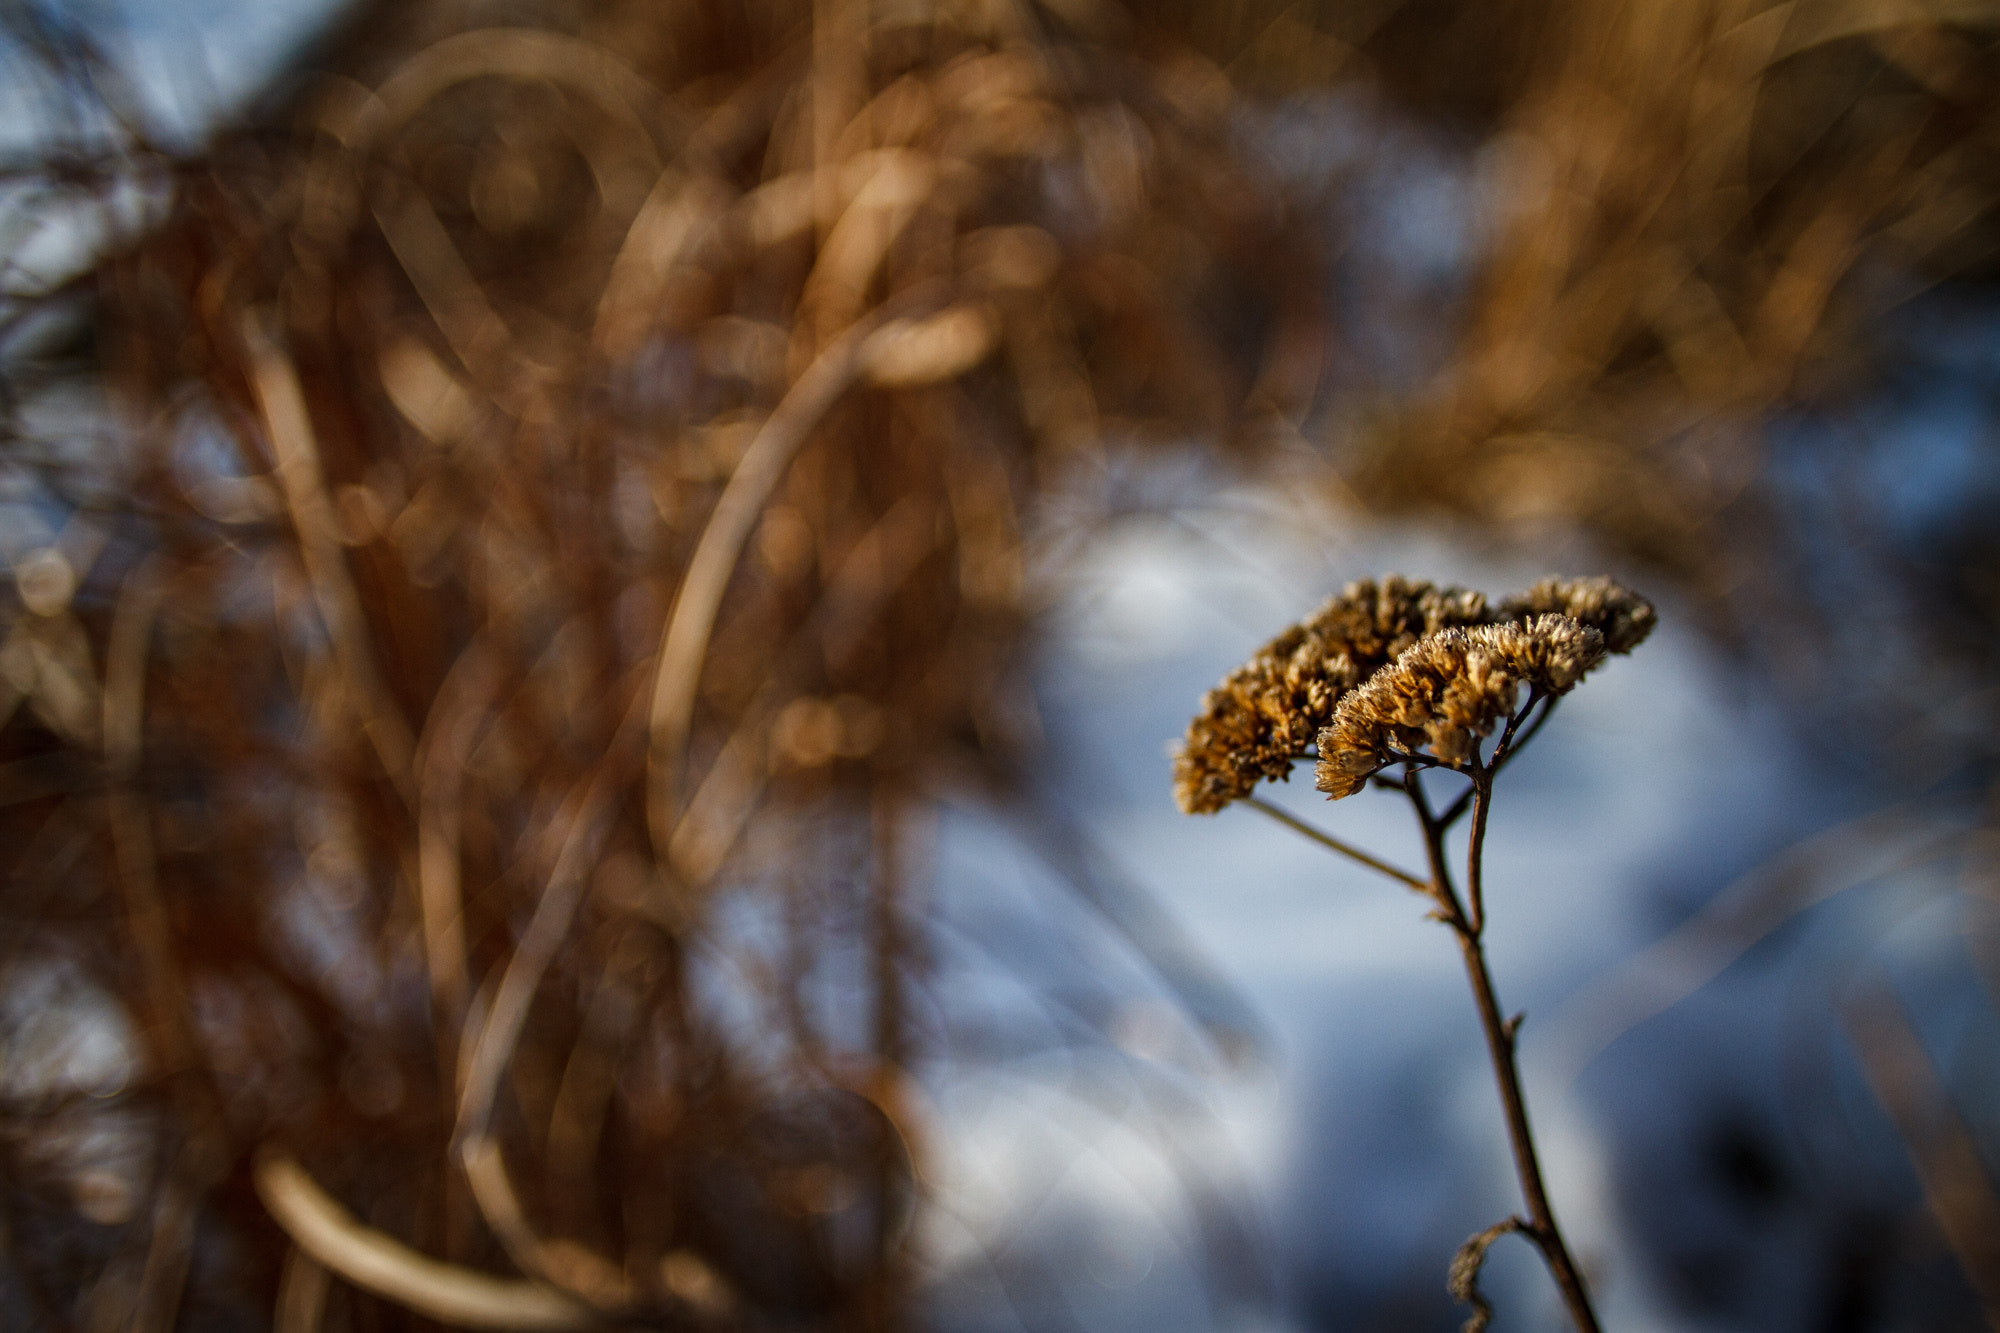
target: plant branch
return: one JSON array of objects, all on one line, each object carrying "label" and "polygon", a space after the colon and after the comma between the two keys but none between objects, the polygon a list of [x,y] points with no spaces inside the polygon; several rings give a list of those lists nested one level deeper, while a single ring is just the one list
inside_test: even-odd
[{"label": "plant branch", "polygon": [[1483,844],[1488,821],[1494,768],[1480,765],[1476,757],[1473,761],[1472,785],[1467,793],[1471,801],[1472,825],[1468,842],[1466,871],[1468,927],[1476,941],[1482,936],[1485,922],[1483,875]]},{"label": "plant branch", "polygon": [[1433,813],[1417,770],[1406,768],[1401,784],[1418,816],[1425,840],[1426,856],[1432,878],[1426,890],[1437,906],[1434,916],[1455,929],[1461,929],[1466,919],[1451,878],[1444,847],[1446,824]]},{"label": "plant branch", "polygon": [[1511,1232],[1526,1232],[1529,1225],[1517,1216],[1511,1216],[1469,1238],[1455,1255],[1448,1273],[1447,1290],[1458,1301],[1473,1307],[1473,1313],[1462,1326],[1461,1333],[1484,1333],[1492,1318],[1493,1308],[1480,1289],[1478,1280],[1488,1249],[1497,1239]]},{"label": "plant branch", "polygon": [[1540,1249],[1579,1333],[1599,1333],[1599,1326],[1582,1279],[1556,1221],[1545,1190],[1518,1075],[1515,1047],[1519,1021],[1502,1019],[1479,938],[1461,929],[1457,934],[1482,1025],[1506,1117],[1511,1147],[1530,1221],[1524,1232]]},{"label": "plant branch", "polygon": [[1262,797],[1254,796],[1245,797],[1245,803],[1301,835],[1388,877],[1392,878],[1420,892],[1428,892],[1430,886],[1427,881],[1378,858],[1309,824]]},{"label": "plant branch", "polygon": [[[1536,691],[1511,719],[1487,767],[1496,776],[1539,732],[1559,701],[1557,696],[1545,696]],[[1448,827],[1464,814],[1472,799],[1472,788],[1468,787],[1440,816],[1440,821]],[[1530,725],[1516,736],[1516,730],[1534,709],[1538,700],[1544,704]]]},{"label": "plant branch", "polygon": [[[1423,828],[1433,877],[1432,896],[1439,901],[1443,918],[1457,938],[1491,1061],[1529,1220],[1521,1230],[1537,1245],[1580,1333],[1599,1333],[1599,1326],[1580,1275],[1556,1221],[1546,1193],[1519,1078],[1515,1044],[1520,1020],[1503,1018],[1483,951],[1483,839],[1497,764],[1474,766],[1470,796],[1473,819],[1467,862],[1469,913],[1450,886],[1443,839],[1446,826],[1431,810],[1413,773],[1406,777],[1406,787]],[[1523,709],[1509,725],[1508,735],[1528,710]]]},{"label": "plant branch", "polygon": [[[1495,752],[1491,765],[1496,773],[1517,753],[1528,745],[1540,731],[1560,700],[1558,696],[1544,694],[1538,690],[1532,692],[1526,704],[1510,722]],[[1516,730],[1534,709],[1538,701],[1543,705],[1530,724],[1516,736]]]}]

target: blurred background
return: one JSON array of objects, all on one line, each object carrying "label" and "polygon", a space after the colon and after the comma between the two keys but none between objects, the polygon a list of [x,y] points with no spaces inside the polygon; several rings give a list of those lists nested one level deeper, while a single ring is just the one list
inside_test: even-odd
[{"label": "blurred background", "polygon": [[[1993,0],[780,0],[7,3],[0,5],[0,1040],[0,1323],[16,1329],[789,1328],[1384,1330],[1457,1328],[1443,1273],[1461,1240],[1519,1207],[1489,1072],[1448,939],[1411,899],[1242,808],[1190,819],[1173,810],[1168,753],[1207,686],[1350,579],[1393,571],[1507,594],[1546,573],[1613,573],[1659,603],[1663,630],[1582,687],[1502,785],[1488,849],[1501,999],[1528,1014],[1521,1059],[1554,1196],[1611,1329],[2000,1329],[2000,44]],[[1420,859],[1398,802],[1323,804],[1301,782],[1273,793],[1299,814],[1396,859]],[[1556,1295],[1525,1246],[1501,1243],[1487,1268],[1503,1331],[1557,1326]]]}]

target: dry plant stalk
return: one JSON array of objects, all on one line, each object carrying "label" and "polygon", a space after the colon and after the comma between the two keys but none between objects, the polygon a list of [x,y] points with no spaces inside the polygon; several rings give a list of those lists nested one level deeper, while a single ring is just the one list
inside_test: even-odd
[{"label": "dry plant stalk", "polygon": [[[1240,799],[1318,843],[1418,892],[1458,942],[1494,1072],[1526,1212],[1472,1236],[1452,1263],[1447,1288],[1474,1309],[1465,1333],[1480,1333],[1492,1313],[1476,1282],[1488,1246],[1509,1231],[1527,1236],[1541,1254],[1580,1333],[1599,1333],[1588,1292],[1546,1194],[1515,1057],[1521,1017],[1503,1018],[1482,944],[1487,918],[1482,851],[1497,777],[1545,723],[1556,704],[1610,653],[1628,653],[1649,635],[1657,618],[1651,603],[1608,578],[1548,579],[1491,607],[1480,593],[1392,577],[1351,584],[1312,617],[1280,635],[1206,696],[1175,759],[1176,799],[1186,814],[1211,814]],[[1292,764],[1314,761],[1317,790],[1338,801],[1371,785],[1399,789],[1410,802],[1423,834],[1429,874],[1419,877],[1315,829],[1253,794],[1259,781],[1287,779]],[[1469,780],[1447,807],[1436,808],[1424,786],[1423,773],[1442,770]],[[1462,893],[1450,869],[1447,837],[1466,816],[1471,817]]]}]

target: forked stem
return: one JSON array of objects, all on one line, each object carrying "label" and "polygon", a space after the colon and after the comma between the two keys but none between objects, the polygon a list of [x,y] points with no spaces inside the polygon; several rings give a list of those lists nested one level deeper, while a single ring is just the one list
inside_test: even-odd
[{"label": "forked stem", "polygon": [[[1399,786],[1410,801],[1422,828],[1430,877],[1425,881],[1318,829],[1258,796],[1246,797],[1246,803],[1311,840],[1419,891],[1434,902],[1433,916],[1452,929],[1459,946],[1493,1068],[1518,1179],[1528,1215],[1476,1236],[1453,1269],[1453,1290],[1464,1284],[1483,1315],[1484,1301],[1476,1297],[1476,1269],[1487,1245],[1505,1230],[1518,1230],[1536,1244],[1579,1333],[1602,1333],[1585,1284],[1558,1224],[1546,1191],[1519,1076],[1516,1043],[1521,1017],[1503,1018],[1484,951],[1483,848],[1495,778],[1510,759],[1538,733],[1556,701],[1536,690],[1508,720],[1490,758],[1482,761],[1476,753],[1460,772],[1469,779],[1469,788],[1441,811],[1433,809],[1420,779],[1423,769],[1446,766],[1429,756],[1397,755],[1403,772],[1399,781],[1378,776],[1377,784]],[[1468,812],[1472,818],[1467,850],[1465,895],[1462,899],[1451,876],[1445,842],[1449,830]],[[1467,1274],[1457,1271],[1465,1263],[1471,1264]]]},{"label": "forked stem", "polygon": [[1483,949],[1484,912],[1482,878],[1483,843],[1499,750],[1495,763],[1482,765],[1475,758],[1472,770],[1471,809],[1473,820],[1467,861],[1469,913],[1451,882],[1445,848],[1446,821],[1433,814],[1414,771],[1406,773],[1405,786],[1422,826],[1432,878],[1431,894],[1438,903],[1438,917],[1453,930],[1459,945],[1487,1045],[1506,1121],[1513,1158],[1529,1218],[1521,1229],[1539,1248],[1579,1333],[1601,1333],[1582,1277],[1556,1220],[1546,1192],[1519,1077],[1515,1045],[1521,1018],[1503,1018]]}]

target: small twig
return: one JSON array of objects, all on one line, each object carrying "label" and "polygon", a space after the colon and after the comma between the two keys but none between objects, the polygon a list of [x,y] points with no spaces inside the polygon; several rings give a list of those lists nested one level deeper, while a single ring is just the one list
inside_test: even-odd
[{"label": "small twig", "polygon": [[1441,841],[1446,822],[1434,814],[1417,769],[1406,769],[1399,786],[1413,804],[1426,840],[1427,850],[1432,852],[1431,867],[1434,885],[1455,896],[1447,867],[1443,859]]},{"label": "small twig", "polygon": [[[1511,719],[1487,766],[1495,777],[1538,734],[1559,701],[1558,697],[1533,694],[1521,710]],[[1454,824],[1464,814],[1472,799],[1473,789],[1468,786],[1440,816],[1440,821],[1447,826]],[[1544,705],[1529,726],[1516,737],[1515,730],[1534,708],[1539,699]]]},{"label": "small twig", "polygon": [[622,928],[590,990],[590,999],[578,1008],[583,1020],[557,1086],[545,1138],[545,1174],[556,1194],[586,1199],[592,1190],[591,1175],[614,1094],[619,1062],[627,1052],[645,1000],[659,980],[655,969],[649,968],[637,922]]},{"label": "small twig", "polygon": [[1419,773],[1414,769],[1406,769],[1400,787],[1411,802],[1417,814],[1424,838],[1427,862],[1432,875],[1425,892],[1436,904],[1432,917],[1462,932],[1465,922],[1465,915],[1450,875],[1444,847],[1444,836],[1448,826],[1433,813]]},{"label": "small twig", "polygon": [[1480,764],[1475,756],[1473,760],[1472,785],[1468,793],[1471,799],[1472,826],[1468,842],[1466,873],[1468,924],[1475,941],[1482,935],[1485,922],[1483,878],[1483,845],[1490,810],[1493,770]]},{"label": "small twig", "polygon": [[166,903],[160,888],[151,813],[146,804],[141,780],[144,755],[146,670],[154,626],[166,588],[157,563],[151,559],[132,571],[119,592],[107,645],[102,726],[107,804],[113,854],[159,1056],[176,1076],[200,1067],[193,1021],[186,1007],[187,985],[175,951]]},{"label": "small twig", "polygon": [[715,874],[740,836],[765,788],[767,732],[778,709],[797,687],[804,663],[834,661],[872,625],[882,606],[936,547],[935,514],[916,497],[904,497],[856,542],[828,581],[817,604],[783,648],[774,653],[764,679],[738,725],[687,800],[667,846],[668,863],[684,884],[699,887]]},{"label": "small twig", "polygon": [[[1536,688],[1531,690],[1525,703],[1510,716],[1487,764],[1496,774],[1507,760],[1515,744],[1515,738],[1523,722],[1546,696],[1542,690]],[[1529,737],[1530,733],[1522,736],[1522,744]]]},{"label": "small twig", "polygon": [[1253,795],[1245,798],[1245,803],[1303,836],[1382,874],[1421,892],[1428,892],[1430,887],[1427,881],[1380,859],[1329,834],[1298,818],[1262,797]]},{"label": "small twig", "polygon": [[1482,1333],[1491,1321],[1493,1308],[1478,1286],[1478,1279],[1489,1247],[1501,1237],[1511,1232],[1529,1232],[1529,1225],[1517,1216],[1511,1216],[1469,1237],[1454,1256],[1448,1272],[1447,1291],[1456,1300],[1474,1308],[1462,1326],[1461,1333]]}]

